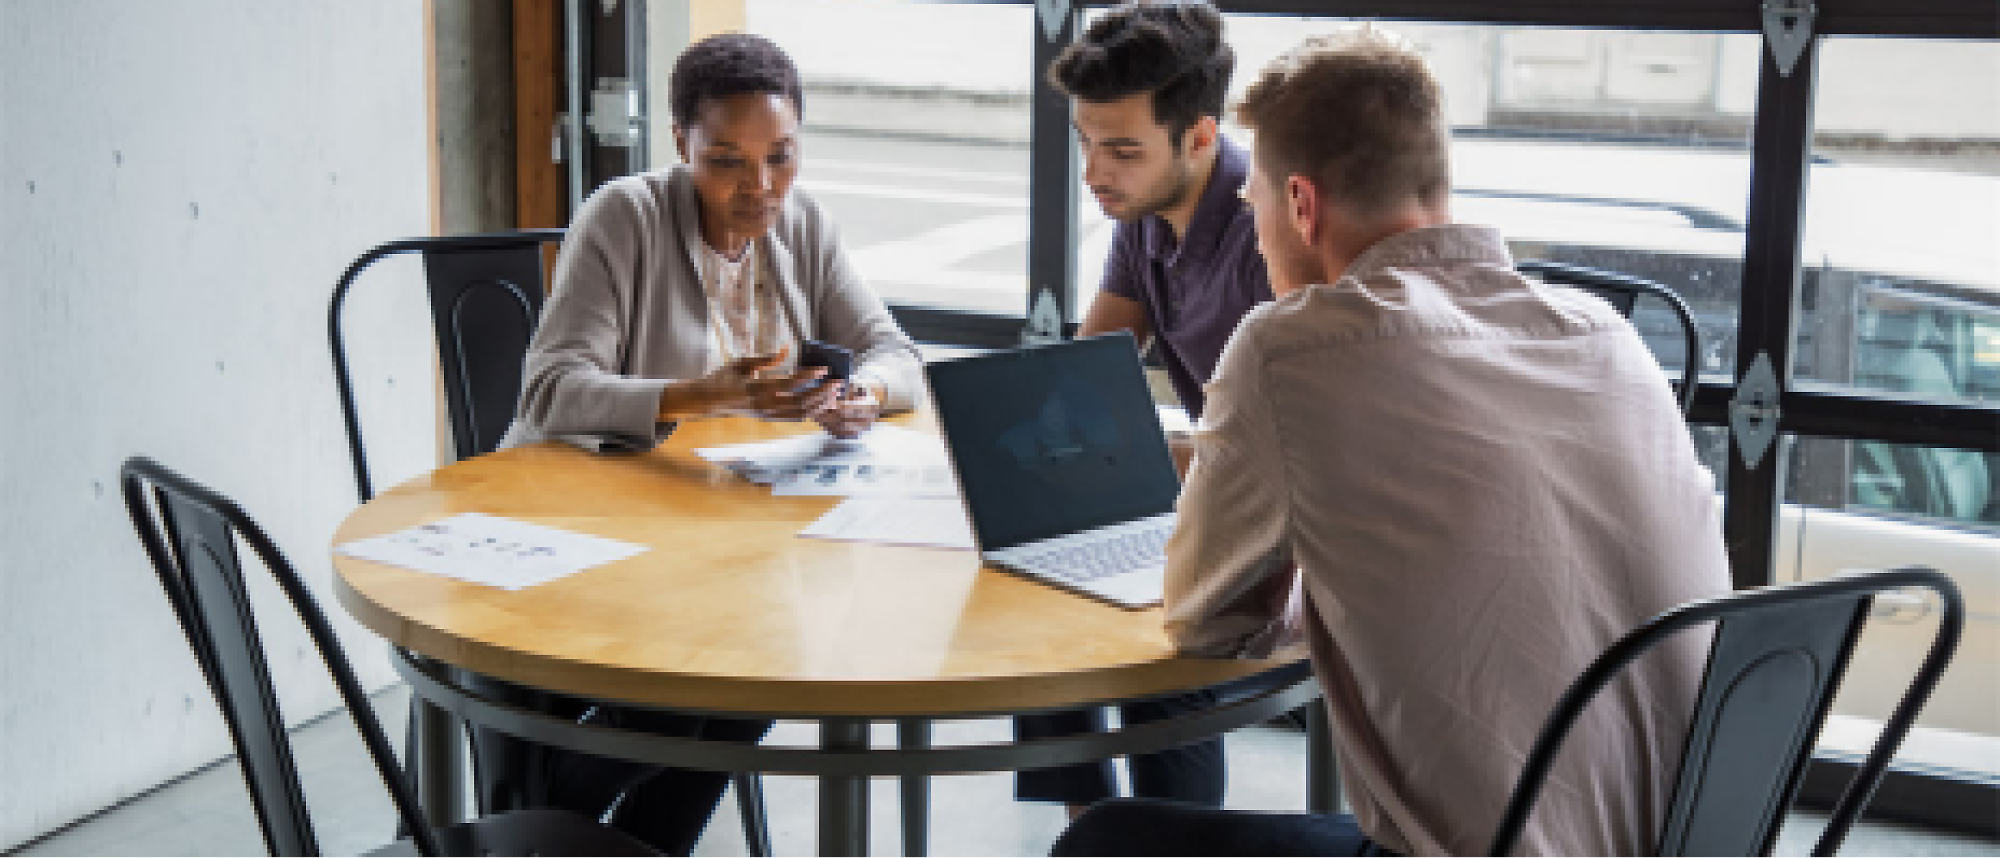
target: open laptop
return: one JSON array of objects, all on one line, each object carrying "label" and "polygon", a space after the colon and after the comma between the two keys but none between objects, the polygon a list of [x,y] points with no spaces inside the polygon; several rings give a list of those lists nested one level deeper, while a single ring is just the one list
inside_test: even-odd
[{"label": "open laptop", "polygon": [[1001,351],[926,366],[937,415],[982,557],[986,562],[1128,607],[1141,607],[1161,602],[1166,542],[1172,531],[1178,480],[1132,337],[1119,333],[1071,342]]}]

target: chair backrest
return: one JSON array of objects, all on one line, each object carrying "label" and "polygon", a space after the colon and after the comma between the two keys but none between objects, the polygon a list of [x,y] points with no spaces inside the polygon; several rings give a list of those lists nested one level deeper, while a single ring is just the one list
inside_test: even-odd
[{"label": "chair backrest", "polygon": [[272,855],[315,855],[320,853],[252,611],[236,547],[238,539],[249,546],[276,581],[308,631],[362,737],[400,815],[421,854],[439,854],[438,842],[419,814],[412,793],[395,768],[393,752],[332,631],[307,588],[264,533],[232,502],[144,457],[128,459],[121,468],[121,486],[128,513],[214,697],[225,716],[268,849]]},{"label": "chair backrest", "polygon": [[1549,283],[1581,288],[1605,300],[1628,319],[1633,317],[1640,295],[1650,296],[1667,304],[1679,319],[1685,351],[1683,377],[1679,387],[1679,399],[1683,418],[1689,414],[1698,385],[1703,349],[1700,331],[1688,306],[1676,292],[1656,282],[1620,273],[1548,261],[1521,261],[1516,264],[1517,270]]},{"label": "chair backrest", "polygon": [[373,263],[391,256],[420,252],[424,259],[430,307],[455,455],[461,459],[494,450],[512,421],[521,388],[522,361],[538,323],[544,298],[542,245],[562,240],[564,229],[544,229],[505,233],[409,239],[390,242],[372,249],[351,264],[336,286],[329,309],[329,337],[359,496],[365,502],[373,496],[353,394],[342,327],[342,308],[353,282]]},{"label": "chair backrest", "polygon": [[1897,588],[1926,587],[1937,593],[1943,605],[1939,628],[1927,657],[1831,815],[1813,855],[1832,855],[1875,791],[1894,754],[1950,660],[1962,630],[1964,605],[1951,579],[1930,568],[1912,568],[1851,572],[1821,580],[1748,590],[1684,605],[1654,618],[1617,641],[1591,664],[1560,700],[1531,751],[1487,854],[1510,855],[1568,732],[1594,695],[1632,662],[1672,634],[1706,623],[1715,623],[1710,654],[1656,855],[1768,855],[1794,796],[1875,594]]}]

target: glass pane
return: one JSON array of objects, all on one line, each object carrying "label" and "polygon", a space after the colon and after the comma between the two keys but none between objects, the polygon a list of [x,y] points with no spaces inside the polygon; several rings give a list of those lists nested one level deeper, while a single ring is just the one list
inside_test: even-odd
[{"label": "glass pane", "polygon": [[[1704,33],[1636,32],[1397,22],[1376,24],[1419,45],[1442,81],[1456,137],[1454,214],[1462,221],[1495,226],[1509,237],[1517,259],[1561,262],[1637,276],[1664,284],[1690,304],[1704,337],[1703,372],[1728,373],[1733,365],[1749,166],[1748,138],[1757,82],[1758,41],[1755,36]],[[1232,103],[1268,62],[1306,37],[1352,23],[1349,19],[1231,15],[1227,37],[1238,53]],[[1664,365],[1677,373],[1685,363],[1678,319],[1660,302],[1641,300],[1633,318]],[[1079,253],[1078,285],[1086,306],[1101,271],[1104,247],[1089,230]],[[1244,130],[1229,122],[1224,131],[1247,144]],[[1108,242],[1109,225],[1100,223],[1101,242]],[[1086,217],[1097,215],[1086,195]]]},{"label": "glass pane", "polygon": [[[2000,454],[1940,448],[1806,437],[1792,443],[1791,479],[1781,521],[1781,550],[1775,580],[1816,580],[1847,569],[1924,565],[1946,572],[1961,589],[1968,613],[1964,634],[1953,662],[1899,755],[1899,763],[1946,775],[1990,780],[2000,773]],[[1862,756],[1920,663],[1938,626],[1935,598],[1911,596],[1880,600],[1861,640],[1822,742],[1823,749],[1839,756]]]},{"label": "glass pane", "polygon": [[1927,398],[2000,402],[2000,195],[2000,42],[1841,38],[1822,46],[1812,170],[1807,201],[1800,312],[1794,365],[1797,378],[1826,384]]},{"label": "glass pane", "polygon": [[1028,143],[1033,6],[932,4],[910,0],[855,0],[832,4],[814,0],[746,0],[746,29],[771,38],[786,50],[802,71],[805,106],[803,169],[799,184],[833,217],[860,273],[887,301],[1021,315],[1027,301]]}]

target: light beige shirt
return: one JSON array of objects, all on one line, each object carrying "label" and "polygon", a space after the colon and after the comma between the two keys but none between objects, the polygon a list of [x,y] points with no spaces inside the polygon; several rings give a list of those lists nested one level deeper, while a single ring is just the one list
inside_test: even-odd
[{"label": "light beige shirt", "polygon": [[717,355],[725,362],[742,357],[774,353],[783,348],[790,349],[788,355],[797,356],[797,344],[787,338],[776,307],[769,273],[760,274],[762,255],[746,248],[740,259],[729,259],[703,241],[697,249],[698,273],[710,303],[711,328],[716,340]]},{"label": "light beige shirt", "polygon": [[[1672,605],[1725,592],[1729,584],[1712,480],[1699,462],[1664,375],[1628,322],[1596,298],[1519,277],[1499,234],[1479,227],[1449,226],[1405,232],[1373,246],[1336,284],[1310,286],[1256,309],[1237,329],[1213,378],[1168,560],[1168,631],[1185,654],[1218,657],[1256,657],[1303,634],[1325,691],[1347,796],[1362,828],[1385,847],[1409,854],[1484,854],[1527,752],[1562,691],[1615,638]],[[1572,733],[1522,841],[1526,854],[1650,855],[1664,813],[1705,654],[1705,638],[1688,637],[1655,652],[1602,694]]]},{"label": "light beige shirt", "polygon": [[[698,196],[684,166],[677,167],[620,178],[605,184],[580,207],[558,257],[551,294],[526,357],[517,417],[501,447],[560,438],[591,450],[651,448],[672,428],[657,421],[661,395],[670,382],[703,377],[725,362],[701,271]],[[776,227],[752,243],[758,289],[769,289],[780,329],[773,341],[784,345],[811,338],[847,347],[856,355],[856,377],[878,382],[885,392],[884,410],[908,410],[921,392],[921,364],[917,349],[850,265],[829,218],[801,191],[790,192]]]}]

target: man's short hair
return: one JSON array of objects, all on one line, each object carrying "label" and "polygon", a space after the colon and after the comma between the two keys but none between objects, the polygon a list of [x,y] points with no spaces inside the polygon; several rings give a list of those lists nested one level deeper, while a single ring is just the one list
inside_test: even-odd
[{"label": "man's short hair", "polygon": [[726,33],[706,38],[685,49],[676,60],[670,79],[669,102],[673,122],[684,129],[693,123],[703,103],[745,93],[782,95],[790,100],[795,112],[802,116],[802,91],[797,68],[787,54],[774,43],[761,36],[739,33]]},{"label": "man's short hair", "polygon": [[1220,117],[1235,61],[1234,51],[1223,41],[1223,15],[1205,2],[1139,2],[1116,7],[1098,19],[1050,65],[1049,81],[1066,95],[1089,102],[1108,102],[1150,92],[1155,121],[1167,127],[1172,141],[1178,146],[1184,132],[1203,116]]},{"label": "man's short hair", "polygon": [[1268,65],[1246,93],[1236,112],[1242,124],[1254,130],[1259,170],[1271,181],[1280,182],[1292,174],[1312,179],[1339,204],[1363,217],[1378,215],[1409,197],[1431,204],[1450,192],[1449,135],[1440,88],[1422,57],[1399,38],[1368,26],[1308,39]]}]

